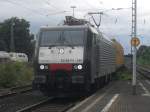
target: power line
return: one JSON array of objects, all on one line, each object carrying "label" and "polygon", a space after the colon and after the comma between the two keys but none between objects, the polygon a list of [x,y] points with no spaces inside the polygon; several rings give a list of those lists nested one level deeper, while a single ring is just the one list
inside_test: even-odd
[{"label": "power line", "polygon": [[[5,1],[11,4],[16,5],[20,7],[22,7],[26,9],[27,10],[28,10],[33,13],[36,14],[43,16],[47,16],[45,15],[42,13],[41,13],[38,11],[25,6],[17,2],[6,0]],[[21,5],[22,6],[20,6],[20,5]]]},{"label": "power line", "polygon": [[61,11],[54,12],[47,14],[47,16],[51,15],[64,14],[67,12],[71,12],[70,11],[66,11],[58,8],[53,5],[53,4],[46,0],[45,3],[53,8],[58,10],[59,9]]},{"label": "power line", "polygon": [[88,2],[89,1],[84,0],[84,4],[85,3],[92,8],[96,8]]},{"label": "power line", "polygon": [[68,11],[58,11],[60,12],[56,12],[47,14],[47,16],[60,14],[65,14],[66,12],[70,12]]},{"label": "power line", "polygon": [[[13,0],[17,2],[19,2],[28,6],[28,8],[30,3],[28,2],[28,0],[24,1]],[[38,9],[40,9],[45,11],[46,9],[42,7],[38,7]],[[33,5],[32,3],[31,5]],[[26,2],[27,1],[27,2]],[[37,2],[38,3],[38,2]],[[34,4],[35,5],[35,4]]]},{"label": "power line", "polygon": [[[92,5],[91,6],[91,2],[90,4],[87,0],[83,0],[85,1],[82,1],[85,5],[91,7],[89,8],[95,9],[96,6]],[[99,0],[97,2],[101,4]]]},{"label": "power line", "polygon": [[[83,5],[87,7],[87,6],[92,9],[96,7],[93,6],[85,0],[81,2],[83,3]],[[71,0],[75,2],[76,3],[71,5],[77,5],[75,6],[80,7],[79,4],[82,5],[80,4],[82,3],[77,0]],[[80,1],[81,1],[82,0],[80,0]]]},{"label": "power line", "polygon": [[[17,2],[6,0],[4,1],[14,5],[18,6],[29,11],[33,14],[40,15],[42,17],[44,17],[49,18],[49,15],[51,14],[45,14],[41,13],[38,11],[25,6]],[[56,15],[54,13],[50,15]],[[54,22],[55,20],[51,18],[49,19],[52,19]],[[57,11],[56,13],[58,13]],[[31,14],[30,13],[30,15],[31,15]]]},{"label": "power line", "polygon": [[46,0],[45,3],[46,4],[52,7],[53,8],[58,10],[58,9],[62,11],[62,10],[55,6],[53,4]]}]

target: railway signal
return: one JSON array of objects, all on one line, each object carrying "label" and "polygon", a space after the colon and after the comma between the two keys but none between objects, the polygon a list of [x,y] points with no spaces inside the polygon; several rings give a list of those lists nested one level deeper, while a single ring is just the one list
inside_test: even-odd
[{"label": "railway signal", "polygon": [[140,42],[139,38],[135,37],[134,36],[131,40],[131,44],[132,46],[136,46],[137,47],[140,43]]}]

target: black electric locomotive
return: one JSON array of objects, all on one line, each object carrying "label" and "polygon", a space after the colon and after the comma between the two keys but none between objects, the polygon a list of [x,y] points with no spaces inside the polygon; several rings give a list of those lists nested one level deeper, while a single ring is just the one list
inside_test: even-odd
[{"label": "black electric locomotive", "polygon": [[39,32],[38,39],[36,46],[35,61],[35,78],[33,82],[34,87],[38,88],[43,92],[50,94],[58,94],[62,92],[64,93],[84,91],[89,92],[93,87],[98,88],[102,85],[109,81],[112,73],[116,71],[115,58],[115,50],[113,46],[111,41],[106,40],[94,27],[87,22],[82,20],[75,20],[69,19],[70,22],[66,21],[65,25],[61,26],[51,27],[42,27]]}]

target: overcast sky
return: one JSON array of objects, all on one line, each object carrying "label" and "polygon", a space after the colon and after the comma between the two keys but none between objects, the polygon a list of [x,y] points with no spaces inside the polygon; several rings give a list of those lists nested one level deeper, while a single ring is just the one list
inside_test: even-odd
[{"label": "overcast sky", "polygon": [[[120,42],[121,42],[125,50],[125,53],[128,53],[130,51],[130,47],[131,23],[131,12],[132,0],[0,0],[0,22],[1,22],[5,19],[15,16],[26,19],[26,20],[30,21],[31,27],[31,32],[36,33],[37,33],[40,26],[49,25],[54,26],[60,24],[63,20],[66,15],[72,15],[72,11],[71,6],[76,6],[75,11],[75,17],[80,18],[85,18],[91,21],[93,20],[86,14],[89,12],[104,11],[104,15],[102,16],[102,20],[100,29],[107,38],[115,38]],[[140,39],[142,44],[150,45],[150,39],[149,35],[150,29],[150,5],[149,7],[150,1],[148,0],[137,0],[138,6],[138,35]],[[121,10],[109,10],[113,8],[124,8]],[[98,17],[94,17],[97,18],[98,21]]]}]

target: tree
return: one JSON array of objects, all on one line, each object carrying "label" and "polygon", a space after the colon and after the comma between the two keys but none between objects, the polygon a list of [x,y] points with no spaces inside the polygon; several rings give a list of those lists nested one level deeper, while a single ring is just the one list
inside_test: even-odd
[{"label": "tree", "polygon": [[13,33],[14,35],[13,34],[14,40],[15,52],[19,52],[26,53],[28,56],[30,60],[33,54],[33,52],[34,46],[32,40],[34,39],[34,35],[30,33],[29,26],[30,28],[30,23],[24,19],[20,19],[16,17],[12,17],[12,18],[6,20],[2,23],[0,25],[0,43],[4,43],[2,44],[4,45],[0,44],[0,50],[6,49],[9,53],[10,51],[10,46],[11,30],[11,26],[13,23]]},{"label": "tree", "polygon": [[148,46],[143,45],[141,46],[140,46],[137,52],[137,57],[139,64],[150,65],[150,47]]}]

